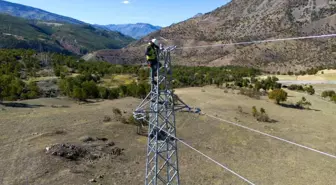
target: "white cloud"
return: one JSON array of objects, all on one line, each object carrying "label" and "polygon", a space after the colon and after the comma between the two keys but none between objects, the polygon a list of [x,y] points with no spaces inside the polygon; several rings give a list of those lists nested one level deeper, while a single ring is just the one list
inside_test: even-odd
[{"label": "white cloud", "polygon": [[130,1],[126,0],[121,3],[125,4],[130,4]]}]

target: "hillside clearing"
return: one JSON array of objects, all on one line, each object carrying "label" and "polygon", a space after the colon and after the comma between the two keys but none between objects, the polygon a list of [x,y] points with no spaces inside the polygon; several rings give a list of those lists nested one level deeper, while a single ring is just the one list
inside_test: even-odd
[{"label": "hillside clearing", "polygon": [[131,84],[131,83],[136,81],[137,78],[133,75],[129,75],[125,74],[127,75],[117,75],[107,76],[102,79],[101,85],[105,87],[112,88],[117,87],[121,85],[127,85]]}]

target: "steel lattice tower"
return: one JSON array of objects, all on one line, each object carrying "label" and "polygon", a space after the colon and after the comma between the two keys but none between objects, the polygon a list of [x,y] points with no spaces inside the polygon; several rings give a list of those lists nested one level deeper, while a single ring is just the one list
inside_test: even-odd
[{"label": "steel lattice tower", "polygon": [[134,114],[135,118],[139,120],[145,120],[149,122],[148,131],[147,157],[146,168],[146,176],[145,185],[179,185],[180,183],[179,175],[178,154],[177,141],[175,140],[176,134],[175,111],[185,109],[189,110],[191,109],[184,103],[173,93],[172,84],[173,77],[172,79],[171,57],[170,52],[176,48],[174,47],[169,47],[162,50],[159,55],[159,60],[163,65],[159,70],[157,66],[157,77],[156,84],[152,84],[151,91],[135,111]]}]

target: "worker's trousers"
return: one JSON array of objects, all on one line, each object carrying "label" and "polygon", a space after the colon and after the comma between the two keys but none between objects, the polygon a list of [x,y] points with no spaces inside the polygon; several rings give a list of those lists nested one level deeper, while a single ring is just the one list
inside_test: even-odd
[{"label": "worker's trousers", "polygon": [[149,62],[151,69],[151,81],[154,82],[155,80],[155,76],[157,76],[157,69],[161,67],[162,65],[161,63],[156,60],[150,60],[147,62]]}]

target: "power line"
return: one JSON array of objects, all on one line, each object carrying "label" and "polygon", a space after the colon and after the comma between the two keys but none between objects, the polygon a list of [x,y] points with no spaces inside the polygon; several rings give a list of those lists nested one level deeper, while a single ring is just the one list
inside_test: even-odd
[{"label": "power line", "polygon": [[210,157],[198,150],[181,140],[177,138],[174,139],[176,139],[183,144],[196,152],[205,157],[209,160],[213,162],[224,169],[235,175],[246,182],[251,185],[256,185],[250,181],[237,173],[220,163]]},{"label": "power line", "polygon": [[188,49],[199,48],[212,47],[229,46],[241,45],[254,44],[272,42],[286,41],[297,40],[312,39],[321,38],[325,38],[336,37],[336,34],[327,34],[323,35],[308,36],[300,37],[284,38],[276,39],[262,40],[256,41],[252,41],[242,42],[223,44],[203,45],[199,46],[184,47],[180,47],[176,49],[182,50],[180,49]]},{"label": "power line", "polygon": [[246,178],[240,175],[234,171],[230,169],[224,165],[217,161],[200,151],[193,147],[187,143],[176,137],[172,135],[163,129],[162,129],[155,125],[151,124],[152,126],[157,128],[162,130],[157,131],[159,132],[162,131],[168,135],[170,137],[175,139],[189,148],[206,158],[219,166],[233,174],[244,181],[250,185],[256,185],[250,181]]},{"label": "power line", "polygon": [[254,132],[258,133],[265,136],[285,142],[299,147],[312,151],[326,156],[336,159],[336,156],[331,154],[314,149],[291,141],[275,136],[259,131],[236,123],[222,119],[211,115],[205,114],[207,116],[224,122],[240,127],[251,131]]}]

